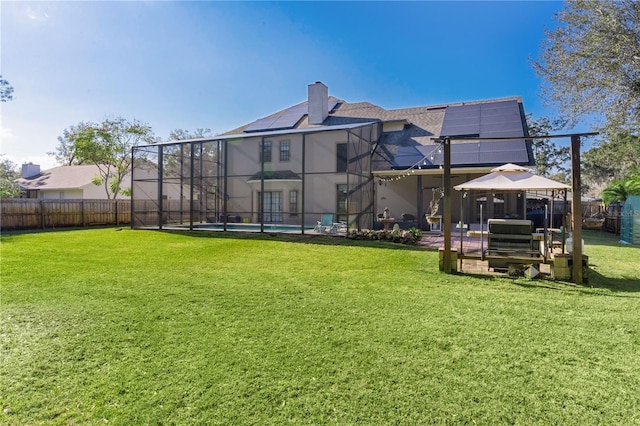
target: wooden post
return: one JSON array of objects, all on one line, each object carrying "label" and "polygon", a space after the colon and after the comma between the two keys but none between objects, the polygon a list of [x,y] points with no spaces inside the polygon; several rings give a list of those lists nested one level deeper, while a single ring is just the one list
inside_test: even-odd
[{"label": "wooden post", "polygon": [[41,199],[39,205],[40,203],[40,227],[41,229],[45,229],[45,216],[44,205],[44,201],[45,200]]},{"label": "wooden post", "polygon": [[[460,237],[459,252],[461,256],[463,253],[463,246],[464,224],[464,198],[465,200],[467,194],[465,190],[461,192],[460,207],[460,218],[459,223],[460,233]],[[460,270],[462,269],[460,265]]]},{"label": "wooden post", "polygon": [[573,255],[573,282],[579,284],[583,284],[583,278],[582,259],[583,255],[582,251],[582,223],[581,200],[581,186],[580,163],[580,136],[576,135],[571,135],[571,161],[572,193],[572,201]]},{"label": "wooden post", "polygon": [[422,224],[424,219],[423,208],[424,203],[423,194],[423,182],[422,175],[417,175],[417,204],[416,208],[417,228],[421,230],[423,228]]},{"label": "wooden post", "polygon": [[449,275],[451,272],[451,231],[452,212],[451,197],[451,161],[450,138],[446,138],[443,140],[444,148],[444,163],[443,178],[444,194],[443,215],[444,227],[443,229],[444,235],[443,271]]},{"label": "wooden post", "polygon": [[481,261],[484,261],[484,248],[483,219],[484,221],[483,214],[483,206],[481,202],[479,206],[480,214],[480,239],[481,237],[480,243],[481,257]]}]

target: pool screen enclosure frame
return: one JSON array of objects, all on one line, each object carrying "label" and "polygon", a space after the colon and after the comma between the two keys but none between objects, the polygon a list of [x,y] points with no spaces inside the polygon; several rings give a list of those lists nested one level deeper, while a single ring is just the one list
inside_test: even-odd
[{"label": "pool screen enclosure frame", "polygon": [[[374,190],[371,160],[381,133],[381,122],[368,122],[341,126],[248,133],[137,146],[132,149],[132,219],[131,226],[135,229],[212,229],[229,230],[228,224],[234,224],[233,228],[273,232],[286,231],[304,233],[312,229],[324,214],[332,213],[335,220],[346,220],[349,229],[371,228],[374,220]],[[346,184],[346,196],[337,192],[343,191]],[[346,146],[346,150],[339,150],[338,145]]]}]

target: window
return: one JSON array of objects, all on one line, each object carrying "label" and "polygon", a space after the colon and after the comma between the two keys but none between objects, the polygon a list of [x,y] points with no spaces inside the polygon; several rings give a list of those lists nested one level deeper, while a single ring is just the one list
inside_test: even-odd
[{"label": "window", "polygon": [[289,161],[290,159],[290,141],[288,140],[281,140],[280,143],[280,161]]},{"label": "window", "polygon": [[337,146],[336,169],[337,172],[347,172],[348,148],[348,143],[338,143]]},{"label": "window", "polygon": [[337,184],[337,195],[336,200],[337,204],[336,208],[337,216],[338,221],[348,221],[347,206],[347,184]]},{"label": "window", "polygon": [[265,141],[261,143],[260,157],[260,161],[263,162],[271,162],[272,160],[272,142],[270,141]]},{"label": "window", "polygon": [[291,216],[297,216],[298,212],[298,191],[296,190],[291,190],[289,194],[289,212]]},{"label": "window", "polygon": [[281,192],[264,192],[263,196],[258,199],[264,202],[264,223],[282,223],[281,196]]}]

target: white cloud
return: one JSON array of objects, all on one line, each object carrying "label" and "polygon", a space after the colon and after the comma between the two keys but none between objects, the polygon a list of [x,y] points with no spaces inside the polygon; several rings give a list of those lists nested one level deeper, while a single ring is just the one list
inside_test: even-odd
[{"label": "white cloud", "polygon": [[26,12],[29,19],[33,21],[40,21],[45,20],[49,18],[49,15],[44,11],[34,9],[30,7],[28,7]]},{"label": "white cloud", "polygon": [[2,120],[0,116],[0,141],[2,141],[2,147],[6,143],[11,141],[16,138],[15,137],[11,129],[3,126],[1,125]]},{"label": "white cloud", "polygon": [[3,124],[2,115],[0,115],[0,154],[6,154],[8,150],[10,150],[12,146],[15,142],[17,138],[11,128],[7,127]]},{"label": "white cloud", "polygon": [[6,158],[19,165],[30,162],[35,164],[39,164],[44,169],[50,168],[55,166],[55,158],[47,155],[47,152],[54,150],[56,145],[56,127],[47,123],[38,122],[30,117],[24,118],[18,116],[12,111],[4,111],[0,118],[0,153]]}]

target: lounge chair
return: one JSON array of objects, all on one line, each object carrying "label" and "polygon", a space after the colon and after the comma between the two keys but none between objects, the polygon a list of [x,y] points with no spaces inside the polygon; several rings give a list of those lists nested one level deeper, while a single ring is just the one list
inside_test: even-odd
[{"label": "lounge chair", "polygon": [[334,222],[334,214],[330,213],[323,213],[319,222],[318,220],[314,231],[322,233],[336,233],[340,231],[346,231],[346,222]]}]

